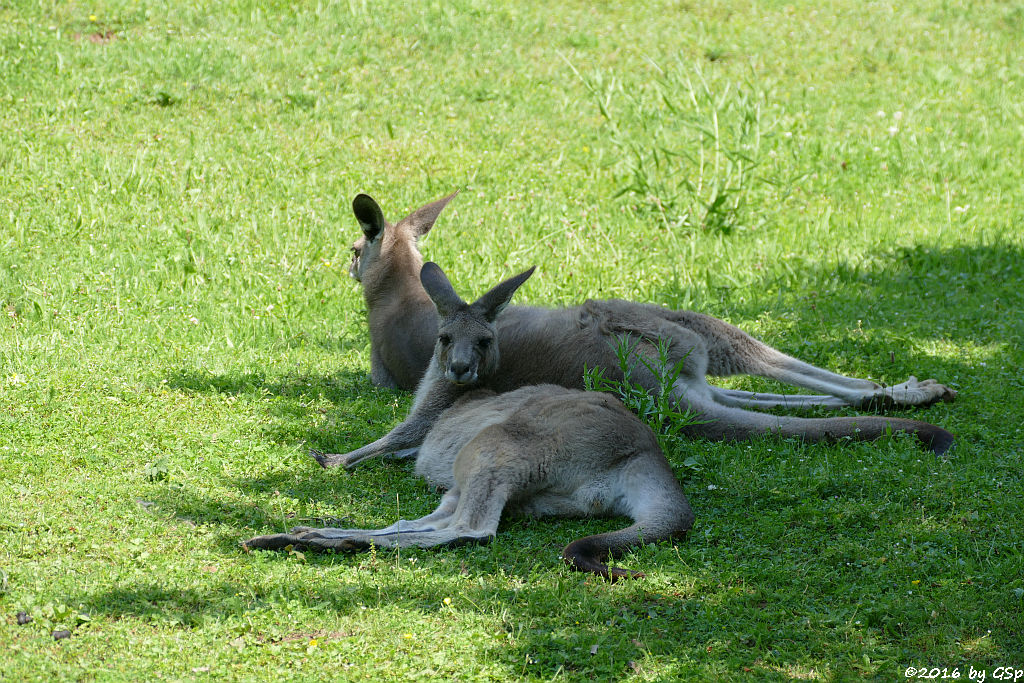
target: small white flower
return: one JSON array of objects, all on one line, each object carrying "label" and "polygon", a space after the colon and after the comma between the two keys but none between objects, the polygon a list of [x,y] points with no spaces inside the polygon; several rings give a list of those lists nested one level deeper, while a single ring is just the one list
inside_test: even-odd
[{"label": "small white flower", "polygon": [[709,486],[708,484],[707,490],[710,491],[717,490],[718,487],[716,485],[710,484]]}]

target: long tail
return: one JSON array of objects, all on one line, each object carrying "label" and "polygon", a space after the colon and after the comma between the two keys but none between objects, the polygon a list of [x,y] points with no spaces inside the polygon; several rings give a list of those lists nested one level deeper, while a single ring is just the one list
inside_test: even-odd
[{"label": "long tail", "polygon": [[694,518],[687,505],[685,516],[668,524],[635,523],[621,530],[589,536],[575,540],[563,549],[563,560],[575,570],[597,574],[613,581],[624,578],[644,578],[643,572],[608,566],[606,562],[610,555],[618,551],[623,551],[643,544],[683,537],[692,525]]},{"label": "long tail", "polygon": [[775,434],[786,437],[795,437],[812,442],[835,442],[843,438],[868,441],[897,432],[911,433],[926,447],[937,455],[942,455],[953,445],[955,438],[953,434],[939,427],[923,421],[877,416],[810,418],[780,416],[728,407],[708,401],[691,402],[691,408],[701,413],[703,422],[688,428],[690,434],[714,440],[744,440],[760,434]]}]

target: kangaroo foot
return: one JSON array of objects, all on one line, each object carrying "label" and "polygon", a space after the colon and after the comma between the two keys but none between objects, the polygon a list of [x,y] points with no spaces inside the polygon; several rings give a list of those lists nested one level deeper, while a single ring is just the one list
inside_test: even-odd
[{"label": "kangaroo foot", "polygon": [[367,549],[370,544],[369,540],[354,537],[332,538],[321,536],[316,530],[305,527],[296,527],[291,533],[257,536],[241,543],[246,552],[254,549],[267,550],[281,550],[291,546],[297,549],[317,551],[333,550],[338,551],[357,551]]},{"label": "kangaroo foot", "polygon": [[325,453],[315,449],[310,449],[309,453],[318,463],[322,468],[327,469],[340,466],[347,466],[348,460],[348,454],[334,454]]},{"label": "kangaroo foot", "polygon": [[865,397],[864,406],[877,408],[894,407],[925,407],[940,401],[954,401],[958,392],[932,379],[919,381],[912,375],[907,381],[893,386],[885,387],[880,387],[869,396]]}]

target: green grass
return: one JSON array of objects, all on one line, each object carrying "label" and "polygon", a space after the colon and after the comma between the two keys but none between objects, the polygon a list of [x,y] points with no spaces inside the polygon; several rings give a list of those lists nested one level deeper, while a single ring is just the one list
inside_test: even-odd
[{"label": "green grass", "polygon": [[[302,679],[624,680],[731,679],[902,680],[909,667],[1024,668],[1024,568],[1021,449],[1024,282],[1024,116],[1020,2],[802,3],[536,3],[196,2],[101,0],[92,4],[18,0],[0,5],[0,674],[13,680]],[[406,413],[411,396],[372,387],[363,300],[346,273],[348,244],[359,234],[349,204],[358,191],[375,195],[390,219],[458,188],[461,192],[422,246],[468,297],[529,264],[539,271],[516,299],[538,304],[617,296],[696,309],[725,318],[810,363],[887,382],[933,376],[961,392],[956,402],[904,413],[942,425],[960,437],[950,459],[937,460],[906,439],[820,447],[773,439],[743,444],[692,443],[672,454],[698,519],[686,542],[641,549],[620,563],[649,573],[645,580],[612,585],[570,572],[558,560],[564,543],[618,521],[509,520],[492,546],[343,556],[241,553],[238,541],[317,517],[370,526],[427,513],[438,499],[404,464],[379,460],[351,474],[320,471],[306,449],[348,450],[378,437]],[[759,390],[766,382],[735,378],[729,385]]]}]

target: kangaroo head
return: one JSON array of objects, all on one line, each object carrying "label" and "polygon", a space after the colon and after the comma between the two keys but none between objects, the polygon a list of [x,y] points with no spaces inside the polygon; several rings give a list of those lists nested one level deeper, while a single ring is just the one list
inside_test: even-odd
[{"label": "kangaroo head", "polygon": [[423,265],[420,274],[421,283],[435,305],[439,316],[438,338],[435,347],[434,356],[439,368],[449,382],[460,385],[473,385],[483,380],[497,369],[499,362],[497,331],[494,323],[498,315],[509,303],[514,293],[534,272],[535,266],[500,283],[469,305],[461,299],[440,267],[430,261]]},{"label": "kangaroo head", "polygon": [[[354,214],[362,229],[363,236],[352,244],[352,258],[349,269],[350,276],[362,283],[370,271],[388,268],[394,252],[412,249],[418,255],[415,242],[431,229],[441,212],[458,192],[446,197],[419,208],[394,225],[387,222],[381,209],[376,201],[367,194],[359,194],[354,198],[352,206]],[[399,263],[393,267],[401,267]]]}]

